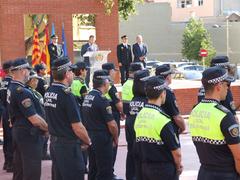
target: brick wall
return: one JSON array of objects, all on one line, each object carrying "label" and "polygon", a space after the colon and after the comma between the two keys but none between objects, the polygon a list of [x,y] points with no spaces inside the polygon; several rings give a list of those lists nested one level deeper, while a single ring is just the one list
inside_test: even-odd
[{"label": "brick wall", "polygon": [[[197,103],[197,100],[198,88],[189,88],[187,89],[175,89],[174,92],[176,96],[178,104],[178,105],[180,109],[181,114],[186,115],[188,115],[191,111],[192,107]],[[240,105],[240,86],[232,86],[231,89],[235,103],[236,107],[239,105]]]},{"label": "brick wall", "polygon": [[24,31],[24,14],[49,14],[49,23],[50,25],[53,21],[55,25],[55,30],[57,34],[61,37],[61,26],[63,21],[65,25],[65,35],[67,40],[68,50],[69,55],[72,60],[73,56],[73,47],[72,18],[72,14],[85,13],[90,13],[96,15],[96,25],[97,43],[101,50],[110,50],[112,51],[109,57],[110,61],[116,62],[116,46],[118,43],[119,30],[118,23],[118,15],[117,0],[115,0],[115,5],[110,16],[104,15],[104,7],[99,1],[93,0],[30,0],[5,0],[0,2],[0,59],[3,61],[16,58],[25,56]]}]

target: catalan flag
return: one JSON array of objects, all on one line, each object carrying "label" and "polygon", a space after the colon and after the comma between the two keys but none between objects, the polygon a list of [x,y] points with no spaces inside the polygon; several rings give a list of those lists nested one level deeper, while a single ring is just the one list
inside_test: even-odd
[{"label": "catalan flag", "polygon": [[49,39],[48,25],[46,24],[44,31],[45,33],[44,39],[42,52],[41,57],[41,62],[45,64],[46,65],[47,73],[51,72],[50,71],[50,57],[48,49]]},{"label": "catalan flag", "polygon": [[35,26],[34,28],[33,41],[32,57],[32,66],[36,66],[34,65],[39,64],[41,56],[39,42],[38,32],[38,28]]}]

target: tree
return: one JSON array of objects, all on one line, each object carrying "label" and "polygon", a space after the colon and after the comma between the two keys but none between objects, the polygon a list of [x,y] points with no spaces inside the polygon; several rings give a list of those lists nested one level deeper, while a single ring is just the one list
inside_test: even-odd
[{"label": "tree", "polygon": [[[122,19],[127,20],[129,16],[135,14],[136,12],[136,6],[139,2],[140,3],[144,2],[144,0],[118,0],[118,8],[119,14]],[[105,13],[109,15],[111,14],[112,7],[114,6],[114,0],[98,0],[104,5],[105,9]]]},{"label": "tree", "polygon": [[208,57],[206,57],[206,65],[208,65],[210,64],[210,60],[216,55],[216,51],[212,44],[211,40],[210,35],[205,28],[203,23],[202,20],[198,20],[191,18],[188,23],[184,31],[183,35],[182,46],[182,55],[188,59],[202,60],[201,59],[201,57],[199,55],[200,49],[206,49],[208,52]]}]

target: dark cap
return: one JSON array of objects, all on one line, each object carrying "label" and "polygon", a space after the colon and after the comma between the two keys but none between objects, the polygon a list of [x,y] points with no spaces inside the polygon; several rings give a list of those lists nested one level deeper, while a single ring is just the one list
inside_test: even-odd
[{"label": "dark cap", "polygon": [[167,85],[166,85],[164,80],[163,79],[158,77],[159,76],[151,76],[153,77],[149,77],[146,83],[146,87],[147,86],[151,89],[157,92],[162,90],[166,89]]},{"label": "dark cap", "polygon": [[140,62],[135,62],[131,63],[129,68],[129,72],[135,72],[139,70],[143,70],[144,68],[142,63]]},{"label": "dark cap", "polygon": [[211,61],[210,65],[211,67],[216,66],[224,67],[229,66],[229,60],[228,56],[218,56],[214,57]]},{"label": "dark cap", "polygon": [[158,75],[165,76],[171,74],[175,73],[174,72],[170,67],[170,65],[166,64],[162,64],[164,65],[160,65],[156,67],[155,75],[158,76]]},{"label": "dark cap", "polygon": [[5,62],[4,62],[2,66],[3,70],[7,70],[11,68],[12,67],[12,63],[14,63],[10,60]]},{"label": "dark cap", "polygon": [[94,80],[102,80],[109,79],[110,81],[110,76],[109,76],[107,71],[105,70],[98,70],[94,72],[93,77]]},{"label": "dark cap", "polygon": [[127,35],[123,35],[122,37],[121,35],[121,39],[128,38],[128,36]]},{"label": "dark cap", "polygon": [[34,71],[39,72],[41,70],[45,70],[47,68],[42,64],[38,64],[34,66]]},{"label": "dark cap", "polygon": [[114,64],[110,62],[102,64],[102,69],[105,70],[109,71],[110,70],[118,70],[116,69]]},{"label": "dark cap", "polygon": [[202,75],[202,83],[205,84],[216,84],[220,82],[226,81],[227,82],[233,82],[234,80],[235,79],[231,76],[229,76],[227,70],[223,68],[216,66],[215,67],[211,67],[205,70]]},{"label": "dark cap", "polygon": [[146,81],[150,74],[148,70],[146,69],[142,70],[140,70],[135,73],[134,76],[134,81]]},{"label": "dark cap", "polygon": [[58,39],[58,36],[54,34],[52,36],[51,34],[51,39]]},{"label": "dark cap", "polygon": [[72,64],[68,57],[62,57],[60,58],[59,58],[53,62],[53,65],[51,69],[54,70],[55,70],[59,71],[67,68],[70,69],[75,69],[76,67],[76,66]]},{"label": "dark cap", "polygon": [[29,80],[34,78],[38,78],[36,79],[40,78],[35,71],[31,70],[29,76]]},{"label": "dark cap", "polygon": [[90,68],[88,67],[87,67],[85,62],[80,61],[75,64],[77,70],[78,69],[86,69],[86,70]]},{"label": "dark cap", "polygon": [[11,71],[13,71],[21,69],[27,69],[31,70],[32,69],[29,64],[26,58],[18,58],[13,61]]}]

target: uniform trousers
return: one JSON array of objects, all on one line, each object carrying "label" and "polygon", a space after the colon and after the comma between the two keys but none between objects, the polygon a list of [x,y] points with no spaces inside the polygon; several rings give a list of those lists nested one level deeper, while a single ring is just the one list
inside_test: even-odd
[{"label": "uniform trousers", "polygon": [[176,169],[174,163],[159,163],[156,162],[152,163],[142,163],[142,180],[178,180],[179,178],[177,174],[176,173]]},{"label": "uniform trousers", "polygon": [[123,63],[121,67],[120,65],[121,80],[121,84],[123,85],[128,78],[129,76],[129,65],[124,65]]},{"label": "uniform trousers", "polygon": [[13,180],[40,180],[41,174],[41,164],[42,154],[43,140],[43,136],[39,133],[41,132],[36,131],[35,128],[20,127],[13,127],[12,129],[13,141],[14,157],[13,162]]},{"label": "uniform trousers", "polygon": [[88,180],[112,180],[113,176],[112,170],[113,158],[113,143],[112,136],[108,133],[110,132],[100,131],[88,131],[90,137],[92,142],[92,144],[89,149],[89,167]]},{"label": "uniform trousers", "polygon": [[198,174],[198,180],[240,180],[240,176],[239,176],[236,171],[235,173],[233,169],[233,172],[229,172],[217,171],[210,170],[201,166]]},{"label": "uniform trousers", "polygon": [[85,167],[83,157],[82,155],[81,144],[79,140],[70,140],[62,138],[55,137],[51,137],[50,140],[50,153],[52,161],[52,179],[55,180],[84,180],[84,173]]}]

